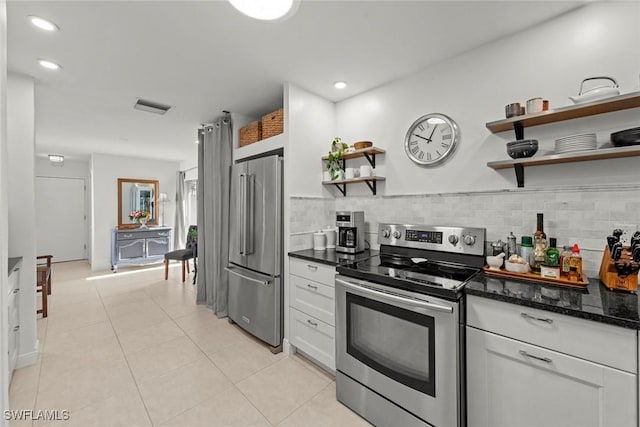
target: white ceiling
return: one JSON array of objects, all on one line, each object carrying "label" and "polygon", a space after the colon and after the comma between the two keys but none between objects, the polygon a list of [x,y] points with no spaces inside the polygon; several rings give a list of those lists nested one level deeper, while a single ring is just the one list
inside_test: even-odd
[{"label": "white ceiling", "polygon": [[[204,1],[11,1],[7,2],[8,24],[8,70],[33,76],[36,83],[36,153],[63,153],[70,158],[85,158],[92,152],[133,155],[181,161],[192,156],[198,124],[209,122],[223,110],[258,117],[282,106],[282,82],[292,82],[330,100],[338,101],[407,75],[478,46],[521,30],[580,6],[584,1],[352,1],[303,0],[296,15],[284,22],[259,22],[243,16],[224,0]],[[133,110],[137,97],[176,106],[164,116]],[[32,26],[26,17],[31,13],[54,21],[60,28],[59,33],[47,33]],[[39,67],[37,58],[52,59],[64,68],[53,72]],[[341,91],[333,88],[333,81],[348,80],[349,87]]]}]

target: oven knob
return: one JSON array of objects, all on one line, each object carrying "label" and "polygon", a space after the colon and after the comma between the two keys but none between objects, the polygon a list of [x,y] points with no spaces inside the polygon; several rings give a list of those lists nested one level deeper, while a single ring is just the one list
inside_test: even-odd
[{"label": "oven knob", "polygon": [[396,239],[400,239],[402,235],[400,231],[399,230],[395,230],[393,233],[393,237]]},{"label": "oven knob", "polygon": [[469,246],[470,246],[474,245],[476,241],[476,237],[471,235],[465,235],[463,238],[464,243]]},{"label": "oven knob", "polygon": [[389,238],[390,236],[390,230],[388,229],[384,229],[382,233],[384,238]]},{"label": "oven knob", "polygon": [[454,235],[450,235],[448,238],[448,240],[451,244],[455,246],[458,242],[459,240],[458,236]]}]

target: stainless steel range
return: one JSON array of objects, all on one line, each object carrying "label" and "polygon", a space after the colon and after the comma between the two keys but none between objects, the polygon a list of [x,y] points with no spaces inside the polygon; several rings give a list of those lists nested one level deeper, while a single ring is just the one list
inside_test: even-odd
[{"label": "stainless steel range", "polygon": [[377,426],[423,426],[450,427],[466,425],[464,406],[464,309],[461,297],[464,286],[484,266],[485,229],[420,225],[379,224],[380,255],[356,263],[339,265],[336,280],[336,336],[337,399]]}]

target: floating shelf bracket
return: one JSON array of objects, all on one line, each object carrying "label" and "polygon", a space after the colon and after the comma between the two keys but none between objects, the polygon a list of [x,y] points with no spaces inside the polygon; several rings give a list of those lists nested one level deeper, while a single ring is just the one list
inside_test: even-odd
[{"label": "floating shelf bracket", "polygon": [[364,182],[369,186],[369,187],[372,192],[373,195],[375,196],[377,192],[377,181],[373,180],[374,181],[368,181],[368,180]]},{"label": "floating shelf bracket", "polygon": [[366,158],[372,167],[373,168],[375,169],[376,162],[376,158],[375,154],[369,154],[365,152],[366,153],[363,153],[365,158]]},{"label": "floating shelf bracket", "polygon": [[346,183],[342,183],[344,184],[334,184],[337,189],[341,192],[344,197],[346,197]]},{"label": "floating shelf bracket", "polygon": [[524,165],[522,164],[514,164],[514,168],[516,176],[517,184],[518,188],[524,188]]}]

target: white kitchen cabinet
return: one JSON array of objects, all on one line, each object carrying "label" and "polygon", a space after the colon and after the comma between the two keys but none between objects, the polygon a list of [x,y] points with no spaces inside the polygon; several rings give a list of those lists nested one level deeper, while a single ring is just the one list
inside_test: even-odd
[{"label": "white kitchen cabinet", "polygon": [[333,371],[335,370],[335,298],[334,281],[336,272],[335,267],[290,257],[289,270],[289,282],[290,300],[288,313],[290,330],[289,337],[290,344],[311,358]]},{"label": "white kitchen cabinet", "polygon": [[20,326],[19,300],[20,286],[19,276],[22,262],[20,259],[9,272],[8,285],[8,302],[7,306],[8,316],[8,374],[9,382],[11,381],[12,375],[17,363],[19,346]]},{"label": "white kitchen cabinet", "polygon": [[[638,426],[637,352],[623,353],[627,347],[610,347],[609,334],[600,330],[601,326],[620,330],[623,336],[627,333],[631,345],[637,348],[637,335],[634,331],[553,313],[467,295],[468,320],[466,329],[467,357],[467,418],[469,427],[541,427]],[[578,357],[569,350],[573,344],[583,354],[584,343],[579,341],[588,335],[592,347],[605,346],[604,350],[617,356],[606,360],[607,364],[587,360],[601,357],[602,351]],[[513,317],[517,310],[523,310],[528,316],[517,315],[525,324]],[[582,322],[582,332],[578,330],[576,322]],[[534,326],[527,330],[527,322]],[[558,351],[560,341],[562,350]]]}]

